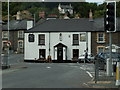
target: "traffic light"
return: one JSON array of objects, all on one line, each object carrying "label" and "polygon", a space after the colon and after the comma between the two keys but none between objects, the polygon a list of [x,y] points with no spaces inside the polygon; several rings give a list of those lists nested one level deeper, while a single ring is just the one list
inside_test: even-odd
[{"label": "traffic light", "polygon": [[115,32],[116,30],[116,2],[107,2],[107,3],[106,9],[107,7],[106,11],[105,22],[105,30],[109,32]]}]

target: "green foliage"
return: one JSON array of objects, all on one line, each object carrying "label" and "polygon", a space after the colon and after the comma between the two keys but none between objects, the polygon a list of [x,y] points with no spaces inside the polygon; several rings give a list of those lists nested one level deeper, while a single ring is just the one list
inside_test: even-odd
[{"label": "green foliage", "polygon": [[117,8],[116,12],[116,16],[119,17],[120,17],[120,1],[116,3],[116,8]]},{"label": "green foliage", "polygon": [[[58,10],[57,8],[59,4],[60,3],[58,2],[46,2],[48,3],[44,2],[46,3],[40,2],[42,3],[34,2],[10,2],[10,15],[16,15],[17,11],[19,11],[28,10],[31,14],[35,14],[36,16],[36,20],[38,20],[39,11],[45,11],[47,15],[52,14],[60,15],[59,14]],[[104,14],[106,7],[106,3],[105,3],[98,5],[95,3],[79,2],[70,2],[72,3],[64,2],[63,3],[59,2],[62,4],[69,5],[70,3],[73,7],[74,11],[74,15],[78,14],[78,16],[79,14],[81,18],[87,18],[89,17],[89,13],[90,9],[92,10],[94,18],[101,17],[105,16],[104,15]],[[2,5],[2,14],[4,18],[8,13],[7,10],[8,12],[7,8],[8,4],[7,2],[3,2]],[[120,17],[120,2],[117,2],[117,16]]]}]

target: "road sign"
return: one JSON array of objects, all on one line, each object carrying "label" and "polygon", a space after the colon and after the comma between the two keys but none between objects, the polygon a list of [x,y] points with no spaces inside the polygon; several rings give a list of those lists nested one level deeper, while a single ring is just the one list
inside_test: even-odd
[{"label": "road sign", "polygon": [[11,41],[7,41],[6,44],[7,42],[6,46],[9,47],[11,46]]}]

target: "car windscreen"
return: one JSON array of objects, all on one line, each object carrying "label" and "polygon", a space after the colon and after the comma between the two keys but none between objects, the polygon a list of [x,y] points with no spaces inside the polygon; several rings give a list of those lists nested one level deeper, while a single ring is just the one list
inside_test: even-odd
[{"label": "car windscreen", "polygon": [[[112,58],[120,58],[120,54],[118,53],[112,53]],[[105,58],[109,58],[110,57],[110,53],[105,53]]]}]

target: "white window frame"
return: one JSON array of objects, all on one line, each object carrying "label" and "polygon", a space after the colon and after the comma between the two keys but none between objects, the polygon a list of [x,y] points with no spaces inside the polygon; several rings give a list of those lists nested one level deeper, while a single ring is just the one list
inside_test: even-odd
[{"label": "white window frame", "polygon": [[[97,43],[105,43],[105,33],[99,32],[101,33],[97,33]],[[99,37],[99,34],[103,34],[103,37]],[[104,41],[99,41],[99,38],[102,38],[103,40]]]},{"label": "white window frame", "polygon": [[[4,43],[8,42],[6,41],[2,41],[2,49],[4,47]],[[5,47],[6,47],[6,46],[5,45]]]},{"label": "white window frame", "polygon": [[105,50],[105,46],[97,46],[97,53],[99,53],[99,48],[103,48],[103,53]]},{"label": "white window frame", "polygon": [[24,31],[18,31],[18,38],[24,38]]},{"label": "white window frame", "polygon": [[[19,40],[18,42],[18,48],[23,48],[24,44],[23,46],[23,40]],[[21,47],[19,43],[22,42],[22,46]]]},{"label": "white window frame", "polygon": [[[7,31],[3,31],[2,34],[2,38],[8,38],[8,32]],[[5,34],[6,34],[6,35],[5,36]]]}]

